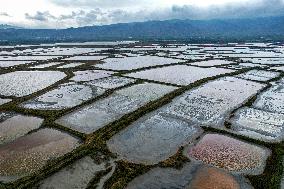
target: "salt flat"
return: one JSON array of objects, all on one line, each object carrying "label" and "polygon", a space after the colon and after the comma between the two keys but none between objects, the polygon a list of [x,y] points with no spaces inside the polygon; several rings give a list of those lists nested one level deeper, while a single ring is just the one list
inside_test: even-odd
[{"label": "salt flat", "polygon": [[170,41],[156,42],[116,41],[118,42],[96,42],[12,45],[0,46],[0,188],[83,188],[92,188],[183,189],[239,189],[278,188],[284,175],[282,168],[284,131],[284,81],[283,72],[284,46],[280,43],[243,43],[191,44],[187,42]]}]

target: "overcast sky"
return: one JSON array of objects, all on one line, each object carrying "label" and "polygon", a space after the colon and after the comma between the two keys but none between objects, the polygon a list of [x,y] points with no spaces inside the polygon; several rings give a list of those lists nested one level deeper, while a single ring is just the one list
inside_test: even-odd
[{"label": "overcast sky", "polygon": [[90,25],[99,25],[126,22],[153,20],[182,19],[203,19],[226,18],[233,18],[256,17],[284,15],[284,0],[1,0],[0,15],[0,24],[9,24],[31,28],[59,28],[76,27]]}]

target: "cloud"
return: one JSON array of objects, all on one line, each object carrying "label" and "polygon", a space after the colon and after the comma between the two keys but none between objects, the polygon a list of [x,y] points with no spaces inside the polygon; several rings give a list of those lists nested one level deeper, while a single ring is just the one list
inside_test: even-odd
[{"label": "cloud", "polygon": [[221,5],[217,6],[218,5],[214,5],[207,7],[199,7],[187,5],[181,6],[172,6],[170,10],[163,14],[168,15],[168,18],[176,18],[199,19],[203,19],[226,18],[243,18],[258,17],[271,16],[284,15],[284,4],[283,0],[254,0],[244,3],[234,3]]},{"label": "cloud", "polygon": [[[120,6],[114,6],[119,3],[117,0],[92,0],[50,0],[58,5],[77,7],[68,14],[54,15],[47,11],[38,11],[34,14],[25,13],[25,17],[33,27],[55,28],[78,27],[90,25],[100,25],[118,23],[141,21],[154,20],[181,19],[191,19],[195,20],[202,19],[216,19],[245,18],[284,15],[284,0],[257,0],[243,1],[218,5],[203,6],[189,5],[188,4],[182,5],[174,5],[159,8],[153,7],[152,8],[141,6],[138,9],[126,8],[122,6],[136,6],[141,4],[141,2],[147,2],[150,0],[143,0],[136,3],[132,0],[125,0],[119,1]],[[88,6],[88,9],[83,7]]]},{"label": "cloud", "polygon": [[81,10],[78,12],[72,11],[72,13],[70,14],[60,15],[58,19],[63,20],[71,19],[75,19],[80,16],[84,16],[85,15],[85,11]]},{"label": "cloud", "polygon": [[139,6],[144,5],[148,3],[154,2],[150,0],[138,0],[140,1],[134,0],[50,0],[50,2],[60,6],[69,7],[94,8],[94,7],[99,8],[110,8],[117,7],[115,8],[128,7]]},{"label": "cloud", "polygon": [[44,12],[38,11],[34,14],[25,13],[25,17],[28,22],[26,25],[29,25],[34,28],[56,28],[77,27],[89,25],[100,25],[105,24],[112,23],[112,19],[108,16],[110,16],[111,12],[107,11],[103,11],[102,9],[98,8],[97,9],[89,10],[83,10],[73,11],[68,14],[63,14],[56,16],[47,11]]},{"label": "cloud", "polygon": [[71,22],[75,23],[75,26],[95,25],[99,25],[103,23],[107,23],[108,21],[107,16],[108,18],[108,12],[106,12],[100,9],[101,8],[96,8],[96,9],[85,11],[84,10],[74,11],[73,10],[71,14],[63,14],[57,17],[56,19],[61,22]]},{"label": "cloud", "polygon": [[57,19],[56,17],[49,13],[49,11],[42,12],[38,11],[37,11],[35,15],[31,15],[28,13],[25,14],[25,18],[28,20],[31,20],[43,22],[49,21],[51,19]]},{"label": "cloud", "polygon": [[[158,0],[154,1],[146,0],[139,1],[133,0],[61,0],[49,0],[52,2],[61,6],[68,6],[80,8],[87,7],[91,10],[85,14],[81,14],[80,16],[72,15],[75,17],[81,22],[92,24],[96,23],[99,20],[106,20],[106,23],[126,22],[135,21],[154,20],[177,19],[203,19],[226,18],[258,17],[280,15],[284,15],[284,0],[255,0],[226,3],[219,5],[212,5],[204,7],[189,4],[179,5],[172,4],[171,6],[165,7],[154,7],[141,6],[151,4],[151,2],[161,2]],[[137,7],[135,8],[124,8],[126,7]]]},{"label": "cloud", "polygon": [[0,16],[7,17],[11,17],[8,13],[4,12],[0,12]]}]

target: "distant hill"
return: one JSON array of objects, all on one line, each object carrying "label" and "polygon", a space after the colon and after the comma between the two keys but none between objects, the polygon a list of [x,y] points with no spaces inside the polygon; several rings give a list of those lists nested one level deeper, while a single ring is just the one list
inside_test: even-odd
[{"label": "distant hill", "polygon": [[15,26],[4,24],[0,24],[0,29],[24,29],[21,27]]},{"label": "distant hill", "polygon": [[34,42],[77,41],[113,40],[133,39],[138,40],[159,40],[170,39],[181,40],[185,40],[197,42],[232,41],[252,41],[279,40],[284,41],[284,16],[280,17],[269,17],[249,19],[234,19],[198,20],[177,20],[155,21],[128,23],[124,23],[100,26],[90,26],[77,28],[59,29],[61,30],[49,29],[10,29],[0,30],[0,41],[15,42]]}]

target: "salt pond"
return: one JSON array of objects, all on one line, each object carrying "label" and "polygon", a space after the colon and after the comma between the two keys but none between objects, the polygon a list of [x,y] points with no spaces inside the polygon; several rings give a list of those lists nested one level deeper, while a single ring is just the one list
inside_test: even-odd
[{"label": "salt pond", "polygon": [[33,63],[33,61],[0,61],[0,68],[7,68],[9,67],[23,65]]},{"label": "salt pond", "polygon": [[6,60],[13,61],[31,61],[46,60],[56,59],[62,57],[60,56],[0,56],[0,61],[6,61],[4,60],[8,61]]},{"label": "salt pond", "polygon": [[199,168],[194,176],[194,178],[190,184],[190,188],[195,189],[219,189],[223,188],[230,189],[251,189],[253,188],[250,184],[248,180],[241,176],[232,175],[229,173],[212,167],[208,167],[204,166]]},{"label": "salt pond", "polygon": [[271,69],[273,70],[280,71],[284,72],[284,66],[279,66],[277,67],[272,67]]},{"label": "salt pond", "polygon": [[247,100],[254,95],[261,89],[266,85],[231,77],[226,77],[220,79],[209,82],[197,88],[187,92],[183,95],[174,99],[174,101],[167,106],[163,107],[163,111],[170,115],[175,116],[195,122],[204,125],[214,127],[223,127],[224,120],[229,114],[234,109],[242,104]]},{"label": "salt pond", "polygon": [[70,189],[87,188],[89,182],[91,181],[95,174],[101,171],[105,170],[105,164],[96,164],[92,158],[88,156],[78,160],[74,163],[70,165],[49,177],[43,180],[40,184],[39,189],[51,189],[49,188],[57,189],[61,189],[66,188]]},{"label": "salt pond", "polygon": [[281,74],[277,72],[264,71],[262,70],[252,70],[246,73],[242,74],[241,74],[237,76],[235,77],[237,77],[250,80],[263,81],[268,81],[277,77]]},{"label": "salt pond", "polygon": [[209,77],[235,72],[235,70],[226,69],[220,68],[200,68],[191,66],[183,65],[174,65],[176,66],[171,66],[160,68],[153,69],[127,74],[127,76],[137,78],[152,80],[167,83],[181,85],[188,85],[196,81]]},{"label": "salt pond", "polygon": [[0,121],[0,145],[2,145],[10,142],[22,136],[23,136],[31,131],[39,128],[43,122],[43,119],[42,119],[35,117],[28,116],[18,115],[17,114],[12,116],[10,115],[6,115],[2,112],[2,121]]},{"label": "salt pond", "polygon": [[0,91],[0,95],[20,97],[32,94],[33,93],[43,89],[49,86],[62,79],[66,76],[64,73],[57,71],[16,71],[18,72],[13,72],[1,75],[0,76],[0,80],[1,86]]},{"label": "salt pond", "polygon": [[69,135],[56,130],[50,129],[42,129],[38,131],[25,136],[5,145],[0,145],[0,181],[7,182],[13,181],[17,179],[31,174],[38,171],[52,159],[57,158],[71,151],[75,148],[79,146],[79,140]]},{"label": "salt pond", "polygon": [[118,70],[132,70],[142,68],[155,66],[160,65],[166,65],[174,63],[183,62],[185,61],[176,59],[162,57],[152,56],[138,56],[136,57],[116,58],[111,58],[104,60],[105,63],[97,65],[95,66],[97,67],[105,69]]},{"label": "salt pond", "polygon": [[267,141],[272,142],[279,142],[283,139],[284,133],[284,115],[275,113],[268,112],[251,108],[242,108],[235,113],[235,117],[231,119],[232,125],[232,130],[239,134],[247,136],[255,139]]},{"label": "salt pond", "polygon": [[66,115],[56,121],[57,123],[80,132],[87,133],[91,133],[108,124],[120,118],[124,115],[138,109],[140,107],[151,101],[155,100],[172,91],[177,88],[173,87],[160,85],[158,84],[144,83],[119,90],[114,93],[110,96],[106,98],[84,107],[76,111]]},{"label": "salt pond", "polygon": [[284,114],[284,103],[283,105],[284,99],[284,85],[282,84],[276,84],[274,85],[266,91],[260,95],[258,97],[256,101],[253,106],[259,109],[265,110],[266,111],[273,112],[277,113]]},{"label": "salt pond", "polygon": [[136,81],[135,79],[131,79],[122,77],[118,77],[114,76],[113,77],[109,77],[96,80],[87,83],[90,85],[96,86],[99,87],[106,89],[112,89],[124,86],[135,82]]},{"label": "salt pond", "polygon": [[235,62],[224,60],[219,60],[215,59],[217,60],[212,60],[197,62],[189,64],[192,65],[203,67],[209,67],[222,65],[235,64],[237,63]]},{"label": "salt pond", "polygon": [[51,62],[53,63],[42,64],[31,67],[31,68],[35,69],[39,69],[48,68],[52,66],[56,66],[57,65],[62,64],[62,62]]},{"label": "salt pond", "polygon": [[11,100],[9,99],[4,99],[0,98],[0,106],[9,102],[11,102]]},{"label": "salt pond", "polygon": [[232,138],[228,137],[224,135],[216,134],[206,134],[195,146],[191,146],[185,150],[187,155],[194,160],[197,160],[207,164],[211,165],[236,173],[255,175],[261,174],[264,170],[266,160],[270,154],[270,151],[266,148],[251,144]]},{"label": "salt pond", "polygon": [[143,175],[139,176],[132,181],[128,184],[127,189],[162,189],[189,189],[187,188],[196,189],[219,189],[223,188],[230,189],[253,189],[250,185],[247,180],[240,176],[235,176],[222,170],[215,168],[198,165],[196,164],[186,163],[183,168],[179,170],[172,168],[155,168],[151,170]]},{"label": "salt pond", "polygon": [[48,92],[45,94],[34,99],[28,101],[22,104],[21,106],[28,109],[50,110],[58,110],[66,108],[70,108],[78,105],[86,101],[96,97],[103,94],[106,91],[103,89],[98,87],[81,84],[74,83],[70,83],[64,84],[53,90]]},{"label": "salt pond", "polygon": [[97,70],[87,70],[85,71],[80,71],[74,72],[75,76],[72,78],[70,79],[73,81],[90,81],[103,78],[111,76],[114,72],[109,71]]},{"label": "salt pond", "polygon": [[169,117],[165,115],[157,114],[152,114],[152,115],[143,117],[121,132],[113,137],[107,144],[111,151],[118,154],[123,158],[131,162],[137,163],[148,164],[155,164],[166,159],[175,154],[180,147],[192,141],[202,133],[201,129],[195,125],[193,125],[184,121]]},{"label": "salt pond", "polygon": [[284,58],[241,58],[241,60],[245,61],[249,61],[249,62],[261,64],[272,65],[283,65],[284,63]]},{"label": "salt pond", "polygon": [[102,60],[108,57],[106,56],[73,56],[75,57],[66,58],[63,60],[76,61],[95,61]]},{"label": "salt pond", "polygon": [[83,63],[71,63],[69,64],[64,65],[57,67],[60,69],[64,69],[77,67],[85,64]]}]

